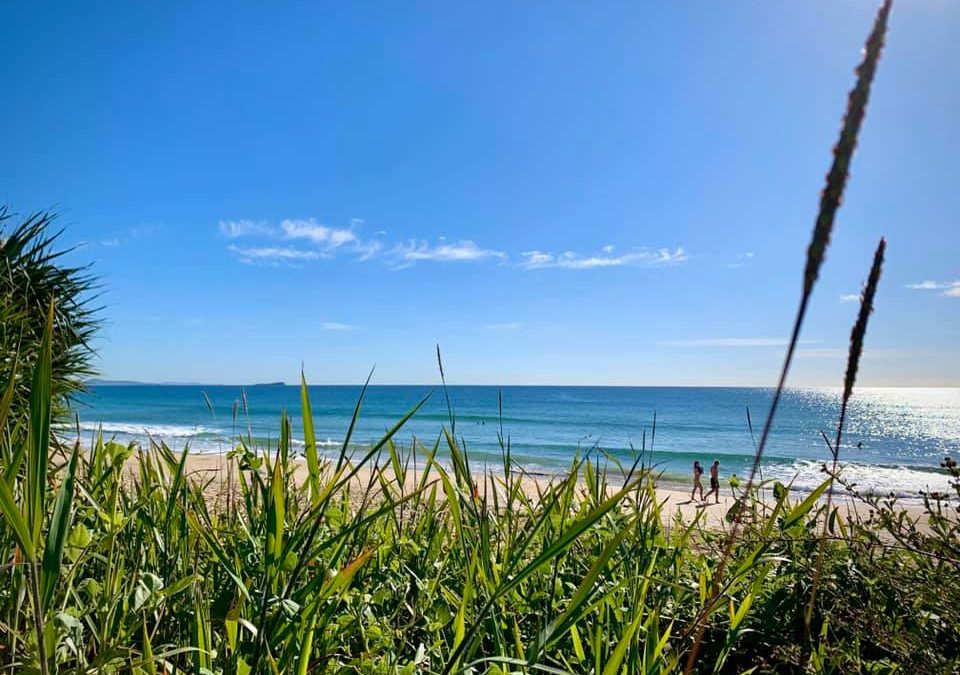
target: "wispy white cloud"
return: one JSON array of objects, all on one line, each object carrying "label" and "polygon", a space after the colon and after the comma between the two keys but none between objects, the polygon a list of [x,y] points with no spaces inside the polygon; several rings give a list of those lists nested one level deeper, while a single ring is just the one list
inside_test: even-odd
[{"label": "wispy white cloud", "polygon": [[931,280],[925,280],[918,283],[907,284],[905,288],[916,290],[939,290],[943,292],[940,295],[947,297],[960,297],[960,280],[956,280],[951,282],[939,282]]},{"label": "wispy white cloud", "polygon": [[350,331],[354,329],[354,326],[347,324],[336,322],[331,322],[327,321],[321,323],[321,327],[323,330],[334,331]]},{"label": "wispy white cloud", "polygon": [[682,246],[672,250],[665,248],[655,250],[649,249],[636,249],[630,252],[613,256],[609,251],[597,255],[585,256],[572,251],[568,251],[558,254],[536,250],[527,251],[522,253],[524,259],[520,266],[528,270],[556,268],[580,270],[607,267],[630,266],[643,266],[650,267],[671,265],[681,263],[687,260],[687,256]]},{"label": "wispy white cloud", "polygon": [[383,244],[378,240],[370,240],[364,241],[358,240],[354,243],[353,250],[357,255],[356,261],[360,262],[364,262],[378,255],[383,249]]},{"label": "wispy white cloud", "polygon": [[100,246],[113,248],[130,244],[139,239],[146,239],[163,232],[165,228],[162,224],[143,223],[128,228],[119,234],[99,241]]},{"label": "wispy white cloud", "polygon": [[840,303],[847,303],[858,302],[861,298],[860,294],[844,294],[839,297]]},{"label": "wispy white cloud", "polygon": [[505,322],[503,323],[493,323],[484,325],[483,328],[487,330],[502,331],[517,330],[523,327],[523,322]]},{"label": "wispy white cloud", "polygon": [[727,268],[735,269],[744,267],[749,261],[755,258],[755,253],[752,251],[747,251],[742,253],[738,253],[734,262],[725,264]]},{"label": "wispy white cloud", "polygon": [[538,250],[532,250],[534,251],[523,252],[521,255],[525,257],[525,261],[522,265],[528,269],[534,269],[551,266],[555,259],[553,254],[542,252]]},{"label": "wispy white cloud", "polygon": [[281,222],[280,226],[286,239],[304,239],[326,247],[335,248],[358,240],[352,229],[334,228],[319,223],[313,219],[300,219],[294,220],[288,219]]},{"label": "wispy white cloud", "polygon": [[134,226],[129,229],[129,236],[133,239],[147,238],[157,234],[163,231],[165,227],[161,224],[145,223]]},{"label": "wispy white cloud", "polygon": [[[449,240],[443,235],[433,242],[418,238],[391,244],[378,237],[386,234],[386,230],[378,230],[376,236],[365,238],[357,231],[365,224],[362,219],[353,218],[348,228],[330,227],[312,218],[302,219],[284,219],[275,226],[267,222],[245,219],[219,221],[218,226],[221,235],[231,239],[248,237],[261,239],[256,246],[242,247],[230,244],[227,249],[243,263],[282,262],[291,263],[345,256],[358,263],[376,259],[397,270],[428,262],[455,263],[479,261],[505,263],[511,258],[505,251],[481,246],[471,239]],[[583,255],[569,250],[559,254],[537,250],[524,252],[517,264],[524,269],[560,268],[565,269],[588,269],[604,267],[633,266],[653,267],[677,264],[688,260],[683,247],[654,249],[639,248],[617,253],[614,244],[607,244],[595,255]],[[303,242],[303,246],[293,247],[282,244],[295,241]]]},{"label": "wispy white cloud", "polygon": [[227,249],[235,255],[241,262],[249,264],[256,263],[301,262],[318,259],[323,256],[317,251],[285,247],[268,246],[264,247],[242,247],[231,245]]},{"label": "wispy white cloud", "polygon": [[[788,345],[788,340],[781,338],[759,337],[739,338],[730,337],[726,338],[712,338],[662,341],[660,345],[679,347],[710,347],[733,348],[768,347],[779,347]],[[800,344],[809,344],[809,341],[800,341]]]},{"label": "wispy white cloud", "polygon": [[[376,255],[383,247],[378,240],[361,241],[352,228],[362,226],[363,220],[352,218],[350,228],[331,227],[311,219],[284,219],[276,227],[265,221],[256,221],[247,219],[235,220],[223,220],[218,223],[218,229],[223,236],[232,239],[247,237],[260,239],[263,245],[244,247],[231,245],[226,248],[242,262],[247,263],[281,262],[290,263],[302,262],[333,257],[338,249],[345,248],[356,254],[358,260],[365,261]],[[293,240],[308,242],[308,247],[295,247],[279,244]]]},{"label": "wispy white cloud", "polygon": [[927,280],[922,282],[907,284],[905,288],[916,290],[933,290],[946,287],[935,281]]},{"label": "wispy white cloud", "polygon": [[387,253],[398,262],[398,267],[406,267],[422,261],[449,262],[468,262],[495,259],[504,260],[508,257],[503,251],[481,248],[474,242],[470,240],[462,240],[455,243],[446,243],[435,245],[431,245],[424,241],[411,240],[406,243],[397,245]]},{"label": "wispy white cloud", "polygon": [[267,223],[263,221],[257,221],[247,219],[219,221],[218,226],[221,235],[231,239],[252,236],[269,236],[274,232],[272,227]]}]

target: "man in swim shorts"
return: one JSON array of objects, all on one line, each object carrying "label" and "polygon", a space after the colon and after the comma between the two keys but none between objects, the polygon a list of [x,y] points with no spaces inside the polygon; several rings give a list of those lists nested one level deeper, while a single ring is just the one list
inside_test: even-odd
[{"label": "man in swim shorts", "polygon": [[710,492],[707,493],[705,500],[708,500],[712,493],[715,497],[715,503],[719,503],[719,490],[720,486],[719,479],[719,461],[715,460],[710,469]]}]

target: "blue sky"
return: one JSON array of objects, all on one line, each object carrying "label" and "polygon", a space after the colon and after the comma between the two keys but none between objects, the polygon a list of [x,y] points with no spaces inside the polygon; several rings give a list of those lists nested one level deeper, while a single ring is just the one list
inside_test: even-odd
[{"label": "blue sky", "polygon": [[[0,79],[4,84],[0,201],[21,213],[54,207],[69,243],[83,243],[71,260],[92,263],[104,286],[106,328],[98,345],[103,376],[126,379],[237,383],[296,378],[302,361],[312,383],[357,383],[375,362],[377,383],[436,382],[434,344],[441,343],[450,381],[460,383],[773,384],[799,293],[803,256],[848,89],[877,4],[863,0],[817,2],[383,3],[4,3],[0,8]],[[960,385],[960,226],[960,59],[955,55],[960,2],[915,0],[897,4],[844,206],[804,334],[793,384],[838,385],[857,295],[880,235],[888,237],[888,259],[869,333],[860,382],[872,385]]]}]

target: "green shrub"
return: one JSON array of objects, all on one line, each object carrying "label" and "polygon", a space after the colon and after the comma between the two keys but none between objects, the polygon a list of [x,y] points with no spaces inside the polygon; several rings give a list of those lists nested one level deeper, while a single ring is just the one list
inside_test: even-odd
[{"label": "green shrub", "polygon": [[62,231],[53,231],[54,216],[49,213],[37,213],[15,222],[15,217],[4,207],[0,205],[0,391],[5,391],[11,375],[16,379],[11,414],[14,419],[22,421],[25,415],[31,373],[37,360],[43,334],[47,308],[56,299],[56,331],[54,337],[52,390],[58,409],[64,397],[82,388],[84,380],[93,374],[91,340],[100,324],[93,306],[94,281],[86,267],[73,267],[63,264],[63,258],[71,249],[58,249],[56,245]]}]

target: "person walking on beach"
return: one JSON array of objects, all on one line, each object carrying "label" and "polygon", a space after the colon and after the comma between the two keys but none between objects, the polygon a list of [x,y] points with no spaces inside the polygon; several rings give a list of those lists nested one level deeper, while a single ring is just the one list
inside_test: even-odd
[{"label": "person walking on beach", "polygon": [[715,503],[719,504],[719,490],[720,486],[719,479],[719,461],[715,460],[710,470],[710,482],[711,490],[707,493],[706,500],[709,500],[709,497],[712,493],[715,497]]},{"label": "person walking on beach", "polygon": [[693,490],[691,494],[691,501],[694,499],[698,489],[700,493],[700,499],[704,500],[703,489],[701,481],[701,477],[704,471],[698,460],[695,459],[693,469]]}]

